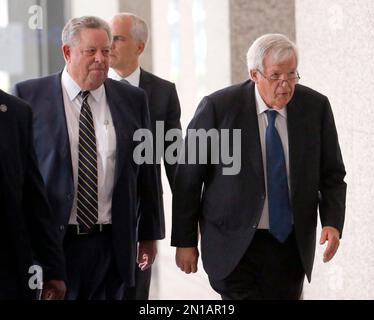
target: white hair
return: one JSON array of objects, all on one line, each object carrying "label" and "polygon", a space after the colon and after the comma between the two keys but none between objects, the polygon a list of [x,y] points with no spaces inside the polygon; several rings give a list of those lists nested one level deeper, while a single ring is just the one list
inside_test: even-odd
[{"label": "white hair", "polygon": [[123,12],[115,15],[112,20],[116,18],[131,18],[132,21],[130,31],[131,35],[135,40],[143,42],[145,44],[147,43],[149,35],[148,27],[146,22],[143,19],[132,13],[127,12]]},{"label": "white hair", "polygon": [[285,36],[281,34],[266,34],[256,39],[250,47],[247,54],[247,62],[248,70],[258,70],[262,72],[264,71],[264,60],[268,54],[272,55],[276,61],[281,62],[288,58],[293,53],[296,59],[296,63],[298,63],[298,52],[295,43]]},{"label": "white hair", "polygon": [[74,18],[70,19],[65,26],[62,32],[62,45],[68,45],[73,46],[77,43],[78,37],[80,34],[81,30],[86,29],[100,29],[105,30],[107,34],[110,42],[112,42],[112,33],[109,24],[101,18],[93,16],[82,16],[84,17]]}]

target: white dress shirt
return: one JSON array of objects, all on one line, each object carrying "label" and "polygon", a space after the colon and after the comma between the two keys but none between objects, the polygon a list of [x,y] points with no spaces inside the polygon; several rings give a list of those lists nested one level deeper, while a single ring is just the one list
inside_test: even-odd
[{"label": "white dress shirt", "polygon": [[[266,154],[266,129],[268,124],[266,112],[269,109],[263,100],[258,90],[257,85],[255,85],[255,97],[258,119],[260,138],[262,154],[264,174],[266,193],[267,195],[267,183]],[[287,174],[288,185],[290,191],[289,174],[289,148],[288,141],[287,118],[287,107],[277,110],[278,114],[275,121],[275,126],[279,134],[282,144],[285,158]],[[257,229],[269,229],[269,219],[268,204],[268,200],[267,196],[266,196],[261,218]]]},{"label": "white dress shirt", "polygon": [[[96,137],[97,159],[98,187],[98,224],[108,224],[112,222],[111,212],[112,204],[112,198],[114,183],[114,176],[116,160],[116,137],[112,119],[106,97],[104,84],[97,89],[92,91],[88,97],[88,103],[90,106],[93,117]],[[78,149],[79,141],[79,119],[82,101],[79,94],[81,89],[68,73],[65,66],[61,79],[66,119],[70,145],[74,184],[75,192],[73,205],[71,214],[69,224],[77,224],[77,199],[78,169],[79,153]]]},{"label": "white dress shirt", "polygon": [[136,87],[139,87],[141,70],[140,71],[140,67],[138,67],[133,73],[128,76],[124,78],[119,75],[114,69],[110,68],[108,73],[108,77],[118,81],[120,81],[123,79],[127,80],[130,84]]}]

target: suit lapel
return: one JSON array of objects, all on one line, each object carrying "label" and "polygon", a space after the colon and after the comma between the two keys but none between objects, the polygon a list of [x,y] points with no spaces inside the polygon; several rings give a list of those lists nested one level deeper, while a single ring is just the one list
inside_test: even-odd
[{"label": "suit lapel", "polygon": [[45,106],[46,110],[43,111],[43,120],[48,127],[47,131],[54,137],[52,140],[48,139],[53,145],[47,149],[55,149],[62,159],[63,163],[65,163],[65,167],[68,171],[69,178],[73,181],[73,175],[71,155],[70,143],[66,120],[65,110],[61,82],[61,73],[60,73],[53,76],[45,89],[46,94],[44,100],[40,105]]},{"label": "suit lapel", "polygon": [[264,181],[264,175],[261,145],[260,140],[258,121],[257,111],[256,107],[255,98],[254,83],[249,81],[248,85],[243,86],[244,91],[242,97],[243,97],[241,102],[242,108],[242,112],[241,116],[244,122],[243,126],[242,135],[244,160],[249,159],[252,167],[254,171],[257,176],[257,180],[261,183],[262,190],[265,190]]},{"label": "suit lapel", "polygon": [[290,102],[287,107],[287,124],[288,128],[289,150],[289,156],[290,178],[291,194],[293,198],[298,184],[299,170],[302,164],[301,162],[303,157],[304,149],[305,126],[304,121],[305,121],[302,112],[301,107],[296,104],[295,94],[294,97]]},{"label": "suit lapel", "polygon": [[125,147],[130,145],[130,143],[126,143],[131,137],[129,130],[125,123],[126,119],[130,118],[126,116],[126,107],[124,104],[123,99],[118,95],[118,91],[114,90],[110,84],[110,79],[104,82],[106,96],[114,127],[116,135],[116,164],[114,180],[114,185],[115,185],[120,175],[122,168],[125,163]]},{"label": "suit lapel", "polygon": [[142,69],[141,70],[140,78],[139,87],[146,91],[148,99],[149,102],[152,92],[152,88],[151,81],[150,77],[149,77],[147,72]]},{"label": "suit lapel", "polygon": [[61,82],[61,73],[56,75],[51,82],[51,87],[47,90],[48,94],[46,98],[46,104],[55,108],[55,112],[51,112],[52,116],[55,117],[54,121],[49,123],[56,128],[55,129],[58,134],[56,134],[57,139],[58,151],[62,157],[67,158],[71,164],[71,159],[70,144],[66,120],[65,108],[64,105],[62,89]]}]

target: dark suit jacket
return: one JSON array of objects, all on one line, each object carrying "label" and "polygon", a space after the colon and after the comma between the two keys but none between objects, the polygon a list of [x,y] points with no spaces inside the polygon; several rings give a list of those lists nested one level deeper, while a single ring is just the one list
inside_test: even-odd
[{"label": "dark suit jacket", "polygon": [[[173,201],[173,218],[172,245],[180,247],[192,247],[197,245],[198,234],[197,225],[200,224],[202,257],[205,270],[212,278],[223,279],[235,268],[250,244],[260,219],[265,197],[265,187],[262,157],[255,100],[254,82],[249,81],[224,89],[204,98],[188,128],[241,129],[241,172],[237,175],[222,175],[223,164],[213,165],[178,165]],[[319,93],[301,85],[297,85],[294,96],[287,107],[289,144],[291,199],[294,223],[298,247],[306,275],[310,282],[314,257],[316,237],[317,213],[319,207],[322,226],[333,226],[341,232],[344,224],[346,185],[344,180],[345,173],[332,112],[328,99]]]},{"label": "dark suit jacket", "polygon": [[[174,84],[158,77],[142,69],[141,70],[139,87],[145,90],[147,94],[153,135],[154,139],[154,146],[156,146],[156,121],[164,121],[164,133],[171,129],[181,129],[180,118],[181,113],[179,100],[176,89]],[[164,161],[165,169],[171,190],[173,190],[174,179],[175,175],[176,165],[172,165]],[[164,215],[162,195],[161,168],[160,164],[157,164],[157,178],[161,197],[160,202],[161,206],[162,218]],[[165,141],[163,151],[165,151],[172,142]]]},{"label": "dark suit jacket", "polygon": [[[108,103],[116,133],[117,143],[115,177],[112,202],[113,243],[114,250],[120,275],[127,285],[132,286],[134,282],[134,273],[137,241],[162,239],[164,235],[164,226],[160,218],[159,207],[159,193],[157,185],[156,169],[154,165],[137,165],[133,159],[133,151],[137,144],[133,140],[133,135],[136,130],[142,128],[150,128],[150,122],[145,93],[139,89],[107,78],[104,84]],[[30,103],[34,112],[34,126],[36,151],[43,177],[46,184],[49,199],[60,226],[60,234],[63,239],[70,215],[74,196],[73,178],[69,140],[64,108],[61,81],[61,73],[43,78],[31,80],[20,83],[15,86],[15,93]],[[141,217],[138,225],[138,212]]]},{"label": "dark suit jacket", "polygon": [[[0,90],[0,105],[3,105],[0,115],[0,218],[2,229],[2,236],[6,233],[9,238],[0,244],[2,254],[6,249],[15,261],[1,261],[0,264],[7,264],[15,266],[14,273],[20,281],[9,285],[15,286],[20,285],[21,298],[30,298],[34,296],[28,286],[29,277],[33,274],[28,274],[29,269],[37,260],[43,268],[44,274],[44,280],[65,280],[65,263],[61,246],[57,238],[58,228],[48,203],[42,179],[38,167],[33,144],[32,121],[32,113],[30,107],[22,101]],[[0,282],[0,290],[5,284]]]}]

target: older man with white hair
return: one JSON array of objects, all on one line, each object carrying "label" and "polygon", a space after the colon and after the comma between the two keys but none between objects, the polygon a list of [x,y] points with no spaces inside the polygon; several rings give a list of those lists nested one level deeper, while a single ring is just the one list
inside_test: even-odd
[{"label": "older man with white hair", "polygon": [[[320,238],[320,245],[329,242],[323,256],[324,263],[330,261],[337,251],[344,223],[346,190],[345,171],[332,112],[328,98],[320,93],[299,84],[298,56],[295,44],[282,34],[267,34],[255,40],[248,52],[248,68],[251,80],[219,91],[204,98],[190,124],[188,129],[241,129],[241,172],[234,176],[222,175],[223,163],[213,165],[205,164],[196,165],[180,164],[177,171],[173,201],[173,218],[172,245],[176,247],[176,264],[185,273],[196,272],[198,257],[198,226],[200,227],[202,260],[212,287],[225,299],[300,299],[305,275],[311,280],[315,249],[318,209],[323,229]],[[189,141],[188,134],[184,145],[188,153]]]}]

